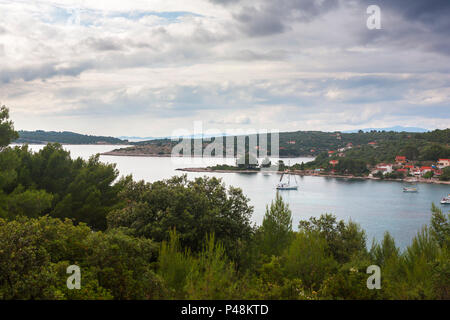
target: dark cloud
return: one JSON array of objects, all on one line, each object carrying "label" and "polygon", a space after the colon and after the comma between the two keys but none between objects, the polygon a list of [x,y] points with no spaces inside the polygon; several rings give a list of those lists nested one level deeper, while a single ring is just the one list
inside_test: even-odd
[{"label": "dark cloud", "polygon": [[242,0],[210,0],[210,2],[217,4],[223,5],[227,5],[240,2]]},{"label": "dark cloud", "polygon": [[267,61],[279,61],[285,59],[288,53],[286,50],[274,50],[265,52],[261,52],[253,50],[247,50],[241,50],[229,56],[231,60],[242,61],[260,61],[258,60]]},{"label": "dark cloud", "polygon": [[374,42],[378,45],[398,46],[401,49],[416,49],[450,55],[449,35],[450,29],[450,1],[446,0],[431,0],[427,1],[417,0],[380,0],[374,1],[368,0],[364,0],[361,5],[366,6],[371,4],[375,4],[379,6],[381,11],[382,30],[362,30],[360,37],[365,43]]},{"label": "dark cloud", "polygon": [[[240,24],[241,29],[247,34],[251,36],[263,36],[281,33],[285,31],[293,22],[308,22],[320,15],[336,8],[339,4],[339,0],[282,0],[276,1],[270,0],[258,1],[256,5],[244,5],[241,10],[232,15]],[[211,0],[213,3],[228,4],[230,1]]]},{"label": "dark cloud", "polygon": [[51,78],[57,76],[72,76],[72,77],[80,75],[84,71],[93,67],[92,63],[87,61],[87,62],[74,63],[69,66],[65,66],[61,67],[56,63],[47,63],[42,65],[36,66],[26,66],[18,68],[0,69],[0,83],[8,83],[15,80],[32,81],[38,79],[44,79]]},{"label": "dark cloud", "polygon": [[119,40],[111,38],[93,38],[91,37],[83,41],[89,47],[97,51],[120,51],[124,49],[124,46]]},{"label": "dark cloud", "polygon": [[419,21],[425,24],[432,26],[438,25],[444,20],[450,22],[449,16],[450,10],[450,1],[446,0],[429,0],[425,1],[421,0],[380,0],[374,1],[365,0],[366,4],[377,4],[382,10],[385,9],[392,10],[398,13],[406,19],[409,20]]}]

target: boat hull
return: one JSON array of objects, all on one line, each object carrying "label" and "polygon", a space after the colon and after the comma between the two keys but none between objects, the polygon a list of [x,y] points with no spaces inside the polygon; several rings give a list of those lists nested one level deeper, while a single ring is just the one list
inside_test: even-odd
[{"label": "boat hull", "polygon": [[278,187],[275,189],[280,190],[296,190],[299,188],[296,186],[292,186],[294,187]]}]

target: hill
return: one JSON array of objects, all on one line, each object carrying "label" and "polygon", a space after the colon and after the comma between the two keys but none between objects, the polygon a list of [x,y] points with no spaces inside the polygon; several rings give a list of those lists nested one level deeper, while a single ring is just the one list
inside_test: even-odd
[{"label": "hill", "polygon": [[417,127],[409,127],[397,126],[393,126],[395,127],[377,128],[368,128],[352,130],[342,131],[345,133],[355,133],[360,131],[360,130],[364,132],[377,131],[385,131],[404,132],[427,132],[431,130]]},{"label": "hill", "polygon": [[[450,142],[450,129],[436,130],[430,132],[420,133],[385,131],[376,131],[351,133],[308,131],[286,132],[280,133],[279,146],[280,147],[279,154],[282,157],[318,156],[329,151],[336,151],[345,147],[350,144],[358,150],[369,150],[378,154],[385,154],[375,159],[390,160],[402,148],[410,145],[421,150],[426,150],[424,148],[433,144],[438,144],[447,150],[447,146]],[[172,148],[179,143],[168,139],[160,139],[148,141],[138,142],[132,147],[114,150],[111,154],[118,155],[170,155]],[[370,146],[373,145],[383,146],[375,150],[364,148],[357,148],[363,146]],[[211,141],[201,141],[204,149]],[[225,141],[224,146],[224,154],[228,147],[229,152],[231,147],[227,146]],[[236,145],[237,138],[234,136],[235,144],[234,151],[236,155]],[[268,150],[270,150],[270,137],[268,140]],[[247,136],[247,151],[249,138]],[[386,148],[390,152],[383,152]],[[367,156],[358,154],[357,156]]]},{"label": "hill", "polygon": [[49,142],[55,142],[63,144],[127,144],[129,141],[111,137],[101,136],[85,135],[72,132],[65,131],[61,132],[37,130],[38,131],[18,131],[19,135],[19,139],[16,140],[15,143],[42,144],[46,144]]}]

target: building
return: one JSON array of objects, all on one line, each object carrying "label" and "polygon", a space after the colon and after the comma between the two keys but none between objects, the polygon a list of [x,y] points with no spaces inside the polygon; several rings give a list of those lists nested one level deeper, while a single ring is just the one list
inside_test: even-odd
[{"label": "building", "polygon": [[330,160],[329,163],[334,166],[338,164],[340,162],[337,160]]},{"label": "building", "polygon": [[442,169],[446,167],[450,166],[450,159],[439,159],[438,162],[438,168]]},{"label": "building", "polygon": [[406,162],[406,157],[404,156],[396,156],[395,161],[397,164],[401,164]]},{"label": "building", "polygon": [[334,155],[335,151],[328,151],[329,158],[330,157],[332,157]]},{"label": "building", "polygon": [[288,141],[287,143],[292,145],[296,144],[296,141],[290,140],[292,141]]},{"label": "building", "polygon": [[421,175],[422,175],[433,170],[434,169],[430,166],[422,166],[420,169]]},{"label": "building", "polygon": [[379,172],[382,172],[383,174],[392,173],[393,169],[393,165],[391,164],[379,163],[376,167],[372,172],[372,174]]},{"label": "building", "polygon": [[376,146],[377,144],[377,142],[369,142],[368,144],[371,146]]}]

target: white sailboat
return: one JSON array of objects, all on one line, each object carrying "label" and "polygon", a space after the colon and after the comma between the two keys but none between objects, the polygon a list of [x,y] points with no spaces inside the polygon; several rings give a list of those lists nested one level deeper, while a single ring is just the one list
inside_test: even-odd
[{"label": "white sailboat", "polygon": [[413,182],[412,182],[411,186],[403,186],[403,192],[412,193],[417,193],[418,191],[417,184]]},{"label": "white sailboat", "polygon": [[[291,182],[291,175],[287,169],[281,176],[280,180],[277,186],[276,187],[277,190],[297,190],[298,188],[297,180],[296,179],[295,174],[294,177],[295,184]],[[287,181],[285,182],[283,182],[283,178],[285,175],[286,173],[287,177]]]},{"label": "white sailboat", "polygon": [[443,198],[440,202],[442,204],[450,204],[450,194],[447,195],[447,196]]}]

